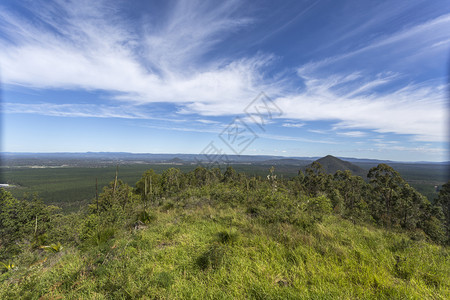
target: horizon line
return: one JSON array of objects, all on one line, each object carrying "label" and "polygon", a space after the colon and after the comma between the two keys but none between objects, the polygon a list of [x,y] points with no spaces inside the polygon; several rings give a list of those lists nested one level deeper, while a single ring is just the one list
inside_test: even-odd
[{"label": "horizon line", "polygon": [[[401,161],[386,159],[367,158],[339,156],[329,154],[322,156],[294,156],[259,154],[229,154],[223,153],[226,155],[232,157],[272,157],[291,158],[295,159],[302,158],[307,158],[311,159],[322,158],[330,155],[342,159],[348,159],[367,160],[384,162],[401,163],[421,163],[444,164],[450,164],[450,160],[438,161]],[[143,155],[186,155],[199,156],[203,154],[199,153],[184,153],[180,152],[176,153],[162,153],[140,152],[134,152],[112,151],[95,151],[73,152],[68,151],[60,152],[32,152],[4,151],[0,151],[0,155],[7,154],[120,154]]]}]

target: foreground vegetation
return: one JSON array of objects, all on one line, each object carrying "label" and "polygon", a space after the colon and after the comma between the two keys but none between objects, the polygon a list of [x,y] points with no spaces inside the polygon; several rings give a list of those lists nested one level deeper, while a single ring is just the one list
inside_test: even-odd
[{"label": "foreground vegetation", "polygon": [[172,168],[158,174],[151,170],[146,172],[133,188],[116,178],[82,211],[68,215],[61,214],[57,207],[44,205],[39,199],[17,200],[4,190],[0,191],[0,260],[4,264],[0,278],[0,299],[35,298],[49,299],[60,298],[130,299],[139,298],[256,298],[270,299],[317,298],[448,299],[450,295],[450,252],[448,246],[449,196],[450,182],[442,187],[439,199],[432,203],[415,191],[390,166],[380,165],[369,172],[370,184],[346,172],[338,172],[333,176],[325,175],[317,164],[290,180],[278,179],[273,167],[264,178],[248,177],[229,168],[223,174],[219,169],[207,170],[200,167],[186,174]]}]

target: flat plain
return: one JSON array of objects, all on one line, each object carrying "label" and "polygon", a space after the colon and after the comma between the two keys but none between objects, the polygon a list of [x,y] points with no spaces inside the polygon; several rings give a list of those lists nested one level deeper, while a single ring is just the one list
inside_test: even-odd
[{"label": "flat plain", "polygon": [[[21,198],[30,197],[35,193],[47,204],[59,206],[66,212],[75,211],[87,204],[95,197],[97,179],[99,194],[114,178],[118,169],[118,178],[133,187],[145,171],[152,169],[158,174],[169,168],[177,168],[184,172],[192,171],[198,165],[192,162],[145,162],[123,161],[86,160],[78,159],[57,160],[49,158],[39,160],[26,158],[6,161],[0,170],[0,183],[6,183],[12,185],[7,189],[16,197]],[[400,173],[405,180],[418,191],[432,201],[437,197],[439,187],[449,179],[446,173],[449,166],[445,164],[403,163],[394,162],[389,164]],[[281,178],[291,178],[295,176],[309,164],[312,160],[296,160],[292,162],[286,162],[282,160],[272,160],[274,161],[250,162],[241,162],[230,165],[238,172],[242,172],[248,175],[266,177],[271,166],[275,164],[275,173]],[[378,164],[372,162],[352,162],[367,171]],[[227,166],[222,166],[223,171]]]}]

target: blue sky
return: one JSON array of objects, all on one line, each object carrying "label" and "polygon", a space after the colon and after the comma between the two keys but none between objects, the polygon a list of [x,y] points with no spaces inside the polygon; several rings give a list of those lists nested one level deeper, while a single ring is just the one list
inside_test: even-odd
[{"label": "blue sky", "polygon": [[[202,153],[209,144],[226,153],[296,156],[321,156],[329,154],[344,157],[388,159],[402,161],[442,161],[448,159],[448,83],[450,32],[450,6],[448,1],[257,1],[5,1],[0,2],[0,74],[2,94],[2,152],[62,152],[115,151],[139,153]],[[238,149],[223,138],[235,124],[237,119],[255,139]],[[276,108],[276,113],[266,115],[263,127],[246,108],[262,98]]]}]

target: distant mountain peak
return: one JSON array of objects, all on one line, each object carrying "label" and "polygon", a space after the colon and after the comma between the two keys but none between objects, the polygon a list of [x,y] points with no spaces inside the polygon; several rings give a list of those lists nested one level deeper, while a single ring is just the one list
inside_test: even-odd
[{"label": "distant mountain peak", "polygon": [[185,162],[184,161],[178,157],[176,157],[174,158],[169,160],[168,162],[171,163],[181,164]]},{"label": "distant mountain peak", "polygon": [[323,168],[326,173],[333,174],[337,172],[339,170],[343,171],[347,170],[351,171],[354,175],[365,177],[366,173],[366,171],[360,167],[351,163],[347,161],[342,160],[336,157],[331,155],[327,155],[327,156],[321,158],[315,161],[321,164]]},{"label": "distant mountain peak", "polygon": [[323,157],[316,160],[317,161],[332,160],[334,160],[344,162],[344,161],[332,155],[327,155]]}]

